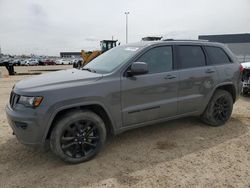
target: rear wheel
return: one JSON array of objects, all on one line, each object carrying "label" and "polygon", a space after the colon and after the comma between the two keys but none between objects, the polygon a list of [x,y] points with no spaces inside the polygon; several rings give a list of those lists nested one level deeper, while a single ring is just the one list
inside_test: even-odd
[{"label": "rear wheel", "polygon": [[90,111],[72,111],[58,121],[56,125],[51,134],[50,143],[52,151],[65,162],[74,163],[79,163],[84,162],[89,160],[97,154],[100,150],[104,143],[106,139],[106,131],[104,123],[102,119],[96,114]]},{"label": "rear wheel", "polygon": [[230,117],[232,113],[233,107],[233,100],[232,95],[228,92],[224,90],[217,90],[209,103],[203,115],[202,116],[202,120],[206,123],[212,126],[219,126],[223,125],[227,122]]}]

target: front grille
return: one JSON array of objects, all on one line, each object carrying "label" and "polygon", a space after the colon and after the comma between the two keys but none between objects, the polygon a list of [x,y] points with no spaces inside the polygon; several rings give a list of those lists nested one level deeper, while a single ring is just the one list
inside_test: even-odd
[{"label": "front grille", "polygon": [[9,103],[10,103],[11,108],[14,108],[19,99],[20,96],[18,95],[13,92],[11,92],[10,99]]}]

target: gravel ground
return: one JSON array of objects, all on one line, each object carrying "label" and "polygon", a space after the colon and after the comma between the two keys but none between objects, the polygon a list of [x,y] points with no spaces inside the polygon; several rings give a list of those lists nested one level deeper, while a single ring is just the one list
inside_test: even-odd
[{"label": "gravel ground", "polygon": [[216,128],[207,126],[202,123],[196,118],[189,118],[158,124],[136,129],[108,139],[106,146],[97,157],[88,162],[76,165],[68,165],[62,162],[49,151],[43,151],[31,149],[20,144],[13,135],[6,119],[4,108],[8,100],[11,89],[14,83],[29,76],[33,73],[41,71],[44,72],[49,69],[64,69],[71,66],[49,66],[41,67],[38,66],[34,67],[19,67],[15,69],[19,73],[27,72],[27,75],[7,76],[4,67],[0,67],[0,142],[0,187],[117,187],[250,187],[250,97],[242,97],[236,102],[231,120],[224,126]]}]

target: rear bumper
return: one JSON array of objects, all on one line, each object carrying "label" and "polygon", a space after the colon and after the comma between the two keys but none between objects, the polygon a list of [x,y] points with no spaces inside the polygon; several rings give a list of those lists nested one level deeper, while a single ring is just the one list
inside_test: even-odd
[{"label": "rear bumper", "polygon": [[37,116],[35,116],[31,114],[21,113],[22,112],[12,110],[9,105],[6,105],[5,109],[7,117],[8,122],[17,138],[22,144],[35,147],[41,147],[44,145],[42,137],[41,131],[43,131],[41,126],[39,125]]}]

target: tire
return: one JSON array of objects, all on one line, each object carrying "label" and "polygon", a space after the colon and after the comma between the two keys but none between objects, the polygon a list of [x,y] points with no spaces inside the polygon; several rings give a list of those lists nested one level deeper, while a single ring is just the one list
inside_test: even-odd
[{"label": "tire", "polygon": [[232,95],[228,92],[224,90],[216,90],[214,94],[205,111],[201,117],[202,121],[211,126],[221,126],[225,124],[229,119],[231,116],[233,108],[233,100]]},{"label": "tire", "polygon": [[106,130],[105,125],[102,119],[96,114],[91,111],[86,110],[82,111],[72,111],[62,117],[62,118],[58,120],[51,134],[50,141],[50,145],[52,152],[64,161],[73,164],[75,164],[87,161],[93,158],[100,150],[103,146],[105,142],[106,138]]}]

